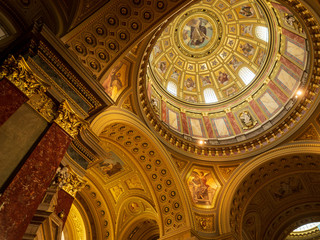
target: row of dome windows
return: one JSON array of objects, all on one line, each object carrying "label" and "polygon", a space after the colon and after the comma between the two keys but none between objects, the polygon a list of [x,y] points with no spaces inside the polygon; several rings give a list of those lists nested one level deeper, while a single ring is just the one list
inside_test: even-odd
[{"label": "row of dome windows", "polygon": [[[246,85],[247,85],[252,82],[252,81],[255,77],[255,75],[250,69],[246,67],[242,67],[238,72],[239,76]],[[218,102],[218,99],[213,89],[214,88],[206,88],[203,92],[205,103],[213,103]],[[167,85],[167,91],[172,94],[172,95],[177,96],[177,85],[173,81],[169,81]]]}]

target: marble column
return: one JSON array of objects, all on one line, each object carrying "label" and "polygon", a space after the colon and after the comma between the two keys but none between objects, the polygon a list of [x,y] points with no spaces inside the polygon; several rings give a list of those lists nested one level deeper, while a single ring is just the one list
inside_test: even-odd
[{"label": "marble column", "polygon": [[53,123],[33,150],[26,159],[20,170],[16,175],[0,197],[0,240],[17,240],[22,239],[27,227],[36,211],[44,196],[46,191],[50,184],[63,157],[71,141],[71,137],[61,127],[55,123]]},{"label": "marble column", "polygon": [[57,185],[59,189],[58,194],[56,206],[54,211],[57,216],[59,216],[62,221],[64,226],[72,204],[74,200],[76,193],[82,189],[85,185],[85,181],[80,177],[68,166],[64,166],[64,167],[58,169],[58,170],[55,177],[53,182]]},{"label": "marble column", "polygon": [[72,204],[74,200],[74,197],[65,191],[61,189],[58,192],[57,204],[54,211],[60,218],[63,222],[63,226],[64,226]]},{"label": "marble column", "polygon": [[0,126],[23,104],[28,101],[28,97],[23,94],[19,89],[6,78],[5,77],[0,80]]}]

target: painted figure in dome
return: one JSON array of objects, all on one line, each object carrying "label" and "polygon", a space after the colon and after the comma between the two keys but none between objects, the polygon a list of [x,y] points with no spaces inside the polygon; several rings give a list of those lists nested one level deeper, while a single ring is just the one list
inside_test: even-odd
[{"label": "painted figure in dome", "polygon": [[239,14],[240,14],[246,17],[252,17],[254,15],[254,11],[252,7],[247,5],[243,6],[242,5],[240,12],[239,10]]},{"label": "painted figure in dome", "polygon": [[194,18],[188,22],[184,28],[183,33],[183,39],[187,44],[188,45],[192,47],[199,47],[206,39],[210,39],[207,35],[208,28],[210,24],[209,25],[208,21],[202,18]]},{"label": "painted figure in dome", "polygon": [[208,205],[212,203],[213,198],[215,191],[216,193],[216,189],[214,186],[210,186],[209,181],[212,185],[213,178],[211,173],[206,173],[203,171],[192,171],[191,175],[189,179],[189,187],[192,197],[193,201],[198,204]]},{"label": "painted figure in dome", "polygon": [[230,77],[227,73],[219,71],[218,81],[222,84],[225,85],[227,84],[230,78]]},{"label": "painted figure in dome", "polygon": [[240,47],[244,55],[247,57],[254,54],[254,49],[253,45],[252,45],[249,43],[244,43],[246,44],[241,45],[243,44],[240,44]]},{"label": "painted figure in dome", "polygon": [[203,84],[203,86],[206,86],[212,83],[209,76],[208,75],[206,76],[200,76],[200,78]]},{"label": "painted figure in dome", "polygon": [[185,86],[188,91],[192,91],[195,87],[195,83],[194,80],[190,77],[186,79],[184,83]]}]

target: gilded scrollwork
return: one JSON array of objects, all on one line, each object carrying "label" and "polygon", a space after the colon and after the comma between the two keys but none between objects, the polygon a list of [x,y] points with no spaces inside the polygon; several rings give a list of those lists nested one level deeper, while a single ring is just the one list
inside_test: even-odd
[{"label": "gilded scrollwork", "polygon": [[54,179],[52,184],[57,186],[62,189],[68,193],[72,196],[75,197],[76,193],[82,189],[85,185],[86,181],[85,181],[79,177],[78,176],[77,174],[73,172],[69,166],[63,166],[65,167],[60,167],[58,168]]},{"label": "gilded scrollwork", "polygon": [[54,119],[56,110],[56,104],[54,103],[52,99],[51,99],[46,95],[42,93],[41,94],[37,94],[32,97],[28,102],[28,104],[38,112],[49,122],[50,122]]},{"label": "gilded scrollwork", "polygon": [[39,78],[35,76],[24,59],[21,55],[17,60],[12,56],[5,60],[3,64],[0,68],[0,78],[6,77],[10,81],[21,91],[29,98],[36,94],[40,94],[46,92],[48,88]]},{"label": "gilded scrollwork", "polygon": [[60,105],[58,109],[57,114],[55,121],[58,125],[62,128],[74,139],[82,128],[87,126],[87,123],[82,119],[73,111],[71,107],[67,102],[68,101],[63,101]]}]

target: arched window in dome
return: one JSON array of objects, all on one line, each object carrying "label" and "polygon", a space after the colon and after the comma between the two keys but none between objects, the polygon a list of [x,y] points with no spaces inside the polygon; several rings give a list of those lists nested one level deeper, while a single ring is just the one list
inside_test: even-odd
[{"label": "arched window in dome", "polygon": [[7,33],[1,24],[0,25],[0,40],[4,39],[4,38],[8,37],[8,34]]},{"label": "arched window in dome", "polygon": [[174,82],[170,81],[169,81],[167,85],[167,91],[172,94],[172,95],[177,96],[177,86]]},{"label": "arched window in dome", "polygon": [[240,77],[247,86],[255,77],[255,74],[248,68],[246,67],[242,67],[239,71],[239,73],[238,73]]},{"label": "arched window in dome", "polygon": [[211,88],[206,88],[204,91],[205,104],[206,103],[213,103],[218,102],[217,96],[216,95],[213,89]]},{"label": "arched window in dome", "polygon": [[255,33],[256,37],[266,42],[268,42],[269,38],[269,35],[268,28],[263,26],[257,26],[255,29]]}]

